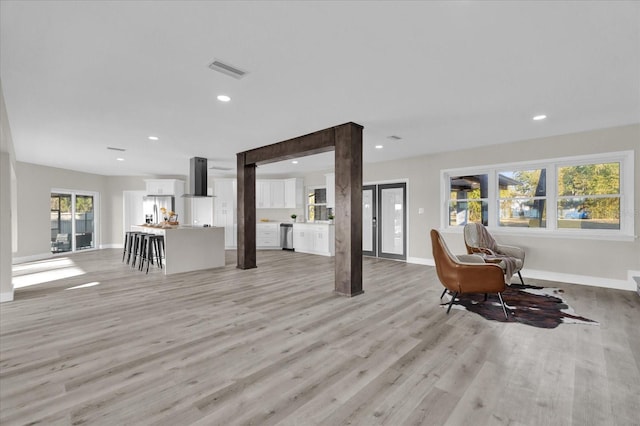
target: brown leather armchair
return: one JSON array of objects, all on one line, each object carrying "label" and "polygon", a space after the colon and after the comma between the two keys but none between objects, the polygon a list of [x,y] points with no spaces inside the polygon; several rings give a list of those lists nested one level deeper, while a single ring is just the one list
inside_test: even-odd
[{"label": "brown leather armchair", "polygon": [[485,293],[485,301],[487,293],[497,293],[506,318],[508,318],[504,303],[501,294],[505,290],[504,274],[500,265],[484,263],[482,257],[474,255],[467,255],[455,256],[449,250],[443,238],[437,230],[432,229],[430,233],[432,245],[432,251],[438,277],[445,288],[441,296],[441,300],[447,290],[453,293],[451,301],[447,310],[448,314],[454,301],[459,294],[470,293]]}]

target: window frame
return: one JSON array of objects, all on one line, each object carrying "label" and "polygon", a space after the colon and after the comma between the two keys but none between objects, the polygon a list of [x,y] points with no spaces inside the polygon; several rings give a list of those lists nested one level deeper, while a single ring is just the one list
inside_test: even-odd
[{"label": "window frame", "polygon": [[[450,177],[465,174],[488,174],[489,185],[488,192],[488,227],[492,233],[514,235],[539,236],[565,238],[619,240],[630,241],[634,239],[635,220],[634,213],[634,151],[620,151],[614,152],[537,160],[459,168],[441,169],[440,174],[441,201],[440,222],[441,229],[448,232],[462,232],[463,226],[450,226],[448,218],[450,195]],[[559,201],[557,176],[559,167],[568,167],[589,164],[611,163],[616,162],[620,164],[620,229],[580,229],[558,228],[557,206]],[[499,205],[500,199],[498,187],[498,175],[500,171],[509,170],[528,170],[546,168],[546,228],[507,227],[499,225]]]},{"label": "window frame", "polygon": [[305,194],[305,221],[311,223],[320,222],[320,219],[315,219],[312,221],[309,214],[309,207],[312,206],[327,206],[327,202],[321,203],[312,203],[314,204],[309,203],[309,192],[314,191],[318,189],[327,189],[326,185],[312,185],[306,187]]}]

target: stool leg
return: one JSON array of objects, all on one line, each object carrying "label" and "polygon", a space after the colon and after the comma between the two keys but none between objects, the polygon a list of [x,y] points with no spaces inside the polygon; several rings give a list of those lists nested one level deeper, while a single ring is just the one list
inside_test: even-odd
[{"label": "stool leg", "polygon": [[162,259],[164,255],[164,237],[162,236],[157,240],[158,248],[158,252],[157,250],[158,256],[158,262],[160,269],[163,269],[163,266]]},{"label": "stool leg", "polygon": [[131,251],[130,252],[130,256],[132,256],[131,267],[134,268],[135,266],[138,252],[138,248],[140,243],[140,234],[135,234],[133,238],[133,247]]},{"label": "stool leg", "polygon": [[152,263],[153,257],[153,250],[155,237],[149,237],[147,240],[147,249],[146,270],[146,274],[148,274],[149,268],[150,263]]},{"label": "stool leg", "polygon": [[149,236],[144,236],[141,242],[140,253],[140,255],[139,270],[142,271],[144,267],[146,260],[148,263],[147,252],[148,242]]},{"label": "stool leg", "polygon": [[129,238],[130,234],[127,232],[125,235],[123,247],[123,251],[122,262],[124,262],[127,251],[127,245]]}]

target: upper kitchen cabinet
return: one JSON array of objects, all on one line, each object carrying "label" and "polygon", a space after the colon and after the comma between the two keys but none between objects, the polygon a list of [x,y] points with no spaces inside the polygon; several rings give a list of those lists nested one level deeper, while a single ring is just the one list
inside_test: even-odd
[{"label": "upper kitchen cabinet", "polygon": [[184,181],[180,180],[172,179],[145,179],[147,195],[171,195],[177,197],[181,197],[184,193]]},{"label": "upper kitchen cabinet", "polygon": [[285,208],[304,208],[304,195],[303,180],[300,178],[291,178],[284,180],[284,198],[285,196],[284,205]]},{"label": "upper kitchen cabinet", "polygon": [[335,173],[330,173],[325,175],[326,183],[326,205],[327,209],[335,209]]},{"label": "upper kitchen cabinet", "polygon": [[[297,181],[302,181],[299,179],[264,179],[260,180],[256,180],[256,208],[295,208],[302,205],[302,184],[296,185]],[[297,190],[301,191],[299,195],[295,194]]]},{"label": "upper kitchen cabinet", "polygon": [[264,180],[256,180],[256,189],[255,193],[256,203],[256,208],[271,208],[271,188],[270,181]]}]

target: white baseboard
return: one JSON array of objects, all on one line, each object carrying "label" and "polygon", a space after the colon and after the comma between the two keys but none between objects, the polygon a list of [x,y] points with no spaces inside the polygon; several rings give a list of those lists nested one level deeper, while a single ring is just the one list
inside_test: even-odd
[{"label": "white baseboard", "polygon": [[592,286],[631,291],[635,291],[636,287],[634,282],[630,280],[621,280],[598,277],[570,274],[538,270],[524,269],[521,271],[523,276],[528,278],[545,280]]},{"label": "white baseboard", "polygon": [[54,257],[53,253],[48,252],[47,253],[32,255],[20,257],[13,257],[12,260],[12,264],[17,264],[30,262],[47,259]]},{"label": "white baseboard", "polygon": [[421,258],[411,257],[407,257],[406,263],[407,262],[408,263],[424,265],[429,266],[435,266],[434,260],[432,259]]},{"label": "white baseboard", "polygon": [[14,300],[14,292],[13,290],[10,292],[1,292],[0,295],[0,303],[9,302]]},{"label": "white baseboard", "polygon": [[99,248],[102,249],[123,249],[124,247],[123,243],[114,243],[112,244],[101,244]]},{"label": "white baseboard", "polygon": [[[527,278],[576,284],[632,291],[637,291],[637,285],[633,277],[640,276],[640,271],[629,271],[628,280],[621,280],[598,277],[561,273],[550,271],[526,269],[521,270],[523,277]],[[433,259],[408,257],[406,263],[411,263],[430,266],[435,266]]]},{"label": "white baseboard", "polygon": [[634,289],[640,297],[640,271],[633,270],[629,270],[628,273],[628,278],[631,283],[635,286]]}]

